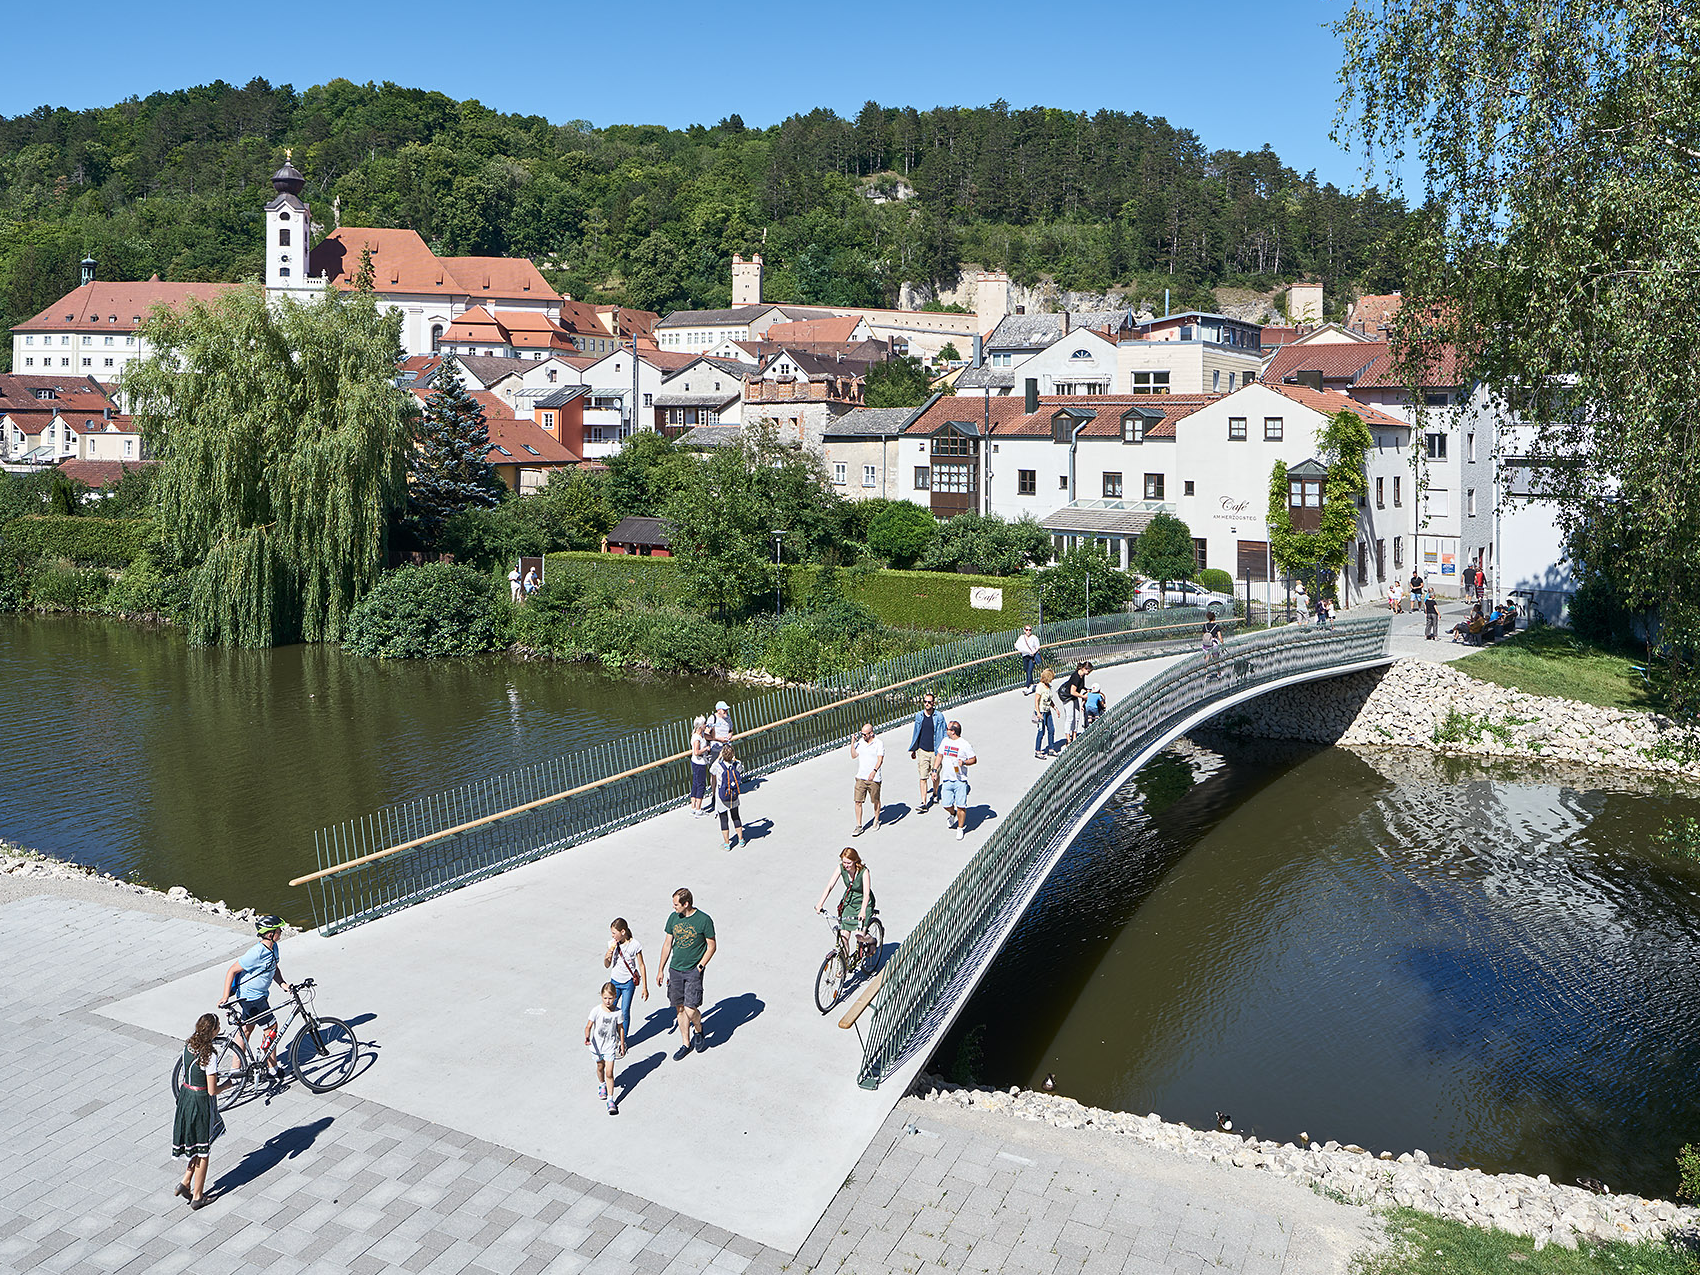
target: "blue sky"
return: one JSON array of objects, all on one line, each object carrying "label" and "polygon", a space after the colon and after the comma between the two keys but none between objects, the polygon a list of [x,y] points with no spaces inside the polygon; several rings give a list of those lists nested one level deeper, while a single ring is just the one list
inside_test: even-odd
[{"label": "blue sky", "polygon": [[[79,109],[218,79],[240,84],[256,76],[302,88],[340,76],[434,89],[500,110],[596,123],[710,124],[735,111],[755,127],[822,105],[852,115],[869,97],[886,105],[980,105],[1002,97],[1012,104],[1146,112],[1195,131],[1208,146],[1253,150],[1267,142],[1293,167],[1350,188],[1361,184],[1361,163],[1328,140],[1338,89],[1339,44],[1326,26],[1341,6],[1298,0],[1204,4],[1019,4],[1004,0],[914,6],[678,3],[517,6],[439,3],[258,4],[185,0],[161,6],[93,0],[68,10],[42,3],[14,4],[8,20],[11,47],[37,55],[12,59],[0,84],[0,114],[15,115],[45,104]],[[293,29],[278,17],[302,15]]]}]

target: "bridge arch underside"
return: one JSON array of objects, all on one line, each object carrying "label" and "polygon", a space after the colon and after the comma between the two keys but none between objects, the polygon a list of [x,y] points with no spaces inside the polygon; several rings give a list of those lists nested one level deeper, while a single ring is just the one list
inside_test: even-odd
[{"label": "bridge arch underside", "polygon": [[1175,717],[1125,756],[1112,758],[1100,771],[1098,784],[1090,799],[1075,809],[1061,834],[1054,839],[1038,867],[1025,878],[1021,889],[997,914],[997,918],[949,988],[920,1031],[915,1033],[896,1065],[871,1078],[864,1067],[864,1087],[888,1077],[912,1077],[942,1041],[1018,926],[1054,869],[1081,834],[1130,777],[1180,737],[1246,703],[1275,692],[1310,683],[1343,680],[1360,673],[1386,668],[1395,662],[1392,655],[1382,654],[1347,664],[1297,672],[1284,677],[1236,689]]}]

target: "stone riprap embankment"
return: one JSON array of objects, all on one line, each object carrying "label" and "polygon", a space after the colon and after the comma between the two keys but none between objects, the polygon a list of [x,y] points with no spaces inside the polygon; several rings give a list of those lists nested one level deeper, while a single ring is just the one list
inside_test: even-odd
[{"label": "stone riprap embankment", "polygon": [[957,1086],[935,1078],[924,1080],[923,1100],[989,1111],[1062,1128],[1093,1128],[1208,1161],[1290,1179],[1346,1202],[1380,1208],[1404,1206],[1482,1227],[1494,1227],[1531,1238],[1538,1248],[1550,1243],[1574,1248],[1579,1239],[1642,1241],[1700,1230],[1700,1210],[1632,1195],[1603,1195],[1550,1181],[1546,1175],[1494,1174],[1434,1165],[1424,1151],[1373,1154],[1355,1145],[1279,1143],[1165,1122],[1155,1114],[1143,1116],[1091,1108],[1064,1096],[1012,1089],[1007,1091]]},{"label": "stone riprap embankment", "polygon": [[1210,725],[1233,734],[1363,747],[1417,747],[1445,753],[1567,761],[1682,774],[1700,773],[1700,733],[1657,713],[1620,710],[1553,697],[1538,696],[1475,679],[1451,666],[1404,658],[1388,668],[1279,690],[1231,710]]},{"label": "stone riprap embankment", "polygon": [[[154,897],[234,921],[252,921],[260,914],[253,908],[232,909],[222,900],[209,902],[195,897],[182,885],[163,890],[122,879],[96,869],[46,856],[0,839],[0,875],[23,880],[33,879],[98,883],[119,892]],[[297,927],[285,925],[284,936],[301,933]]]}]

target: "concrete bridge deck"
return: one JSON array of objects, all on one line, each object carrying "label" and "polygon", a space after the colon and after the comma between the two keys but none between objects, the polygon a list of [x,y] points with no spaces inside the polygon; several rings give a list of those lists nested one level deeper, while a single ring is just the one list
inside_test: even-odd
[{"label": "concrete bridge deck", "polygon": [[[1029,699],[1010,691],[951,711],[976,749],[968,838],[957,841],[940,807],[917,815],[918,786],[905,728],[888,731],[884,795],[889,825],[851,842],[851,764],[846,750],[781,770],[747,791],[742,809],[753,840],[730,855],[720,849],[717,824],[681,809],[329,938],[310,933],[284,943],[282,967],[289,978],[317,978],[321,1011],[347,1019],[370,1016],[358,1032],[376,1045],[376,1062],[348,1087],[353,1095],[508,1148],[787,1252],[798,1250],[926,1058],[922,1051],[876,1092],[856,1087],[860,1042],[813,1006],[813,978],[831,937],[813,908],[844,844],[855,844],[870,865],[889,944],[906,935],[987,835],[1050,764],[1032,757]],[[582,1046],[584,1020],[606,975],[601,964],[611,917],[626,916],[654,965],[673,889],[687,885],[715,922],[720,948],[705,980],[706,1053],[679,1060],[663,992],[634,1003],[631,1047],[621,1069],[621,1115],[611,1119],[597,1099],[591,1058]],[[101,1009],[113,1019],[172,1037],[216,1000],[222,971],[242,945],[200,971]],[[1113,702],[1124,699],[1183,657],[1170,655],[1101,670],[1096,676]]]}]

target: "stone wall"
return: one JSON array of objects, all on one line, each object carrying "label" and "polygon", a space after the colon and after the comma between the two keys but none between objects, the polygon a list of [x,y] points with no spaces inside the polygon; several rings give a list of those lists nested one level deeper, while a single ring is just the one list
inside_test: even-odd
[{"label": "stone wall", "polygon": [[1580,763],[1668,773],[1700,774],[1700,733],[1659,714],[1604,708],[1559,698],[1532,695],[1474,679],[1452,667],[1407,658],[1384,670],[1365,672],[1276,691],[1229,711],[1209,725],[1231,734],[1363,747],[1417,747],[1447,754],[1514,757]]},{"label": "stone wall", "polygon": [[1093,1128],[1217,1163],[1291,1179],[1352,1203],[1378,1207],[1407,1206],[1483,1227],[1491,1226],[1532,1238],[1537,1248],[1552,1243],[1574,1248],[1578,1238],[1638,1241],[1694,1232],[1700,1224],[1700,1210],[1632,1195],[1601,1194],[1551,1181],[1546,1175],[1494,1174],[1434,1165],[1422,1150],[1373,1154],[1355,1145],[1271,1142],[1212,1129],[1204,1131],[1146,1116],[1095,1109],[1063,1096],[1011,1089],[1006,1091],[961,1087],[926,1076],[921,1084],[924,1099],[986,1110],[1064,1128]]}]

